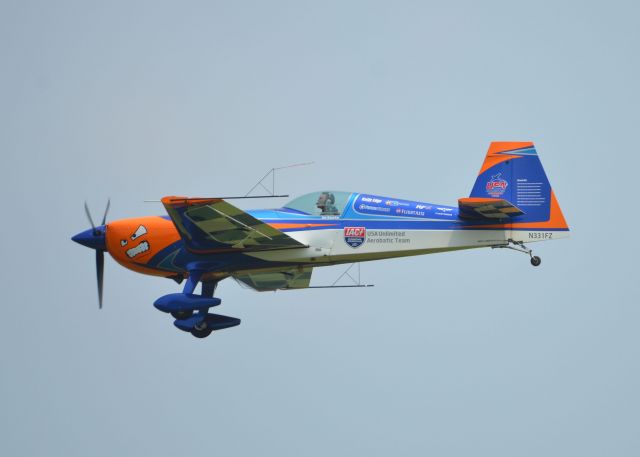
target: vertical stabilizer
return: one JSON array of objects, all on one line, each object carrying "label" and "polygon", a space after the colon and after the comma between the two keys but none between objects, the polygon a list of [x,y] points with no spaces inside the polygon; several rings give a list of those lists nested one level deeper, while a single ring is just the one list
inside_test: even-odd
[{"label": "vertical stabilizer", "polygon": [[514,205],[524,213],[512,219],[513,228],[520,228],[569,230],[554,194],[551,186],[532,142],[492,142],[486,156],[470,195],[471,198],[497,198],[506,200]]}]

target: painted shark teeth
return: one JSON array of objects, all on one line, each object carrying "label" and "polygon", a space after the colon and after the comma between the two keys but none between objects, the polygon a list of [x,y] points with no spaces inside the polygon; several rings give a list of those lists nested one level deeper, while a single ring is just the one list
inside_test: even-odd
[{"label": "painted shark teeth", "polygon": [[150,249],[148,241],[144,241],[132,248],[127,250],[126,253],[129,258],[133,258],[138,255],[148,251]]}]

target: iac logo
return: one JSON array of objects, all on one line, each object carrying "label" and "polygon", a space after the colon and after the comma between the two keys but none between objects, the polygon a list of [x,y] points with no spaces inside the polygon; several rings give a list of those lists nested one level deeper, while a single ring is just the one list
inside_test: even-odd
[{"label": "iac logo", "polygon": [[356,248],[360,246],[365,242],[366,236],[366,227],[344,227],[344,239],[347,244],[352,248]]},{"label": "iac logo", "polygon": [[505,192],[508,185],[507,181],[501,178],[501,173],[497,173],[496,175],[492,175],[491,180],[487,182],[486,186],[486,190],[489,195],[495,198],[502,196]]}]

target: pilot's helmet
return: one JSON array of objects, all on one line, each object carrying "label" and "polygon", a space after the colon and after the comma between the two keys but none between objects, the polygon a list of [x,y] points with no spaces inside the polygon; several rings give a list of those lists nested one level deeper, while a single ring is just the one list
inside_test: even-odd
[{"label": "pilot's helmet", "polygon": [[336,203],[335,202],[335,196],[330,192],[323,192],[322,195],[324,195],[326,198],[326,202],[332,204]]}]

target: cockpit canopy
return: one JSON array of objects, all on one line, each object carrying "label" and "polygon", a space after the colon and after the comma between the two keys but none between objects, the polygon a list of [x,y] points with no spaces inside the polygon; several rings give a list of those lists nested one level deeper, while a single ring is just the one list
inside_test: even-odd
[{"label": "cockpit canopy", "polygon": [[320,191],[304,195],[293,200],[284,205],[284,207],[304,214],[320,216],[341,216],[346,207],[352,194],[351,192],[331,191]]}]

